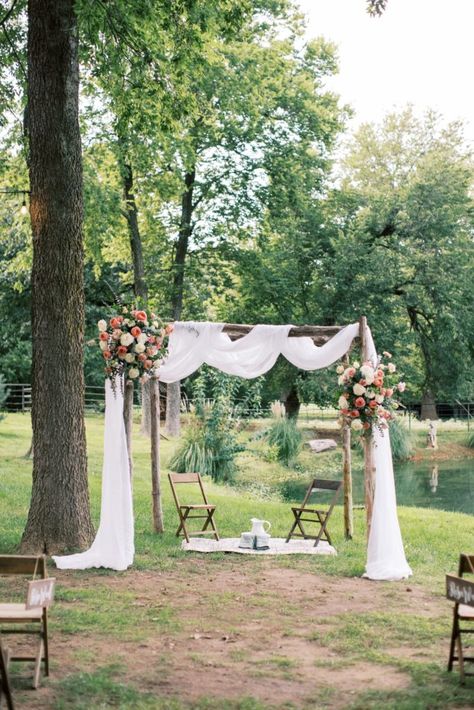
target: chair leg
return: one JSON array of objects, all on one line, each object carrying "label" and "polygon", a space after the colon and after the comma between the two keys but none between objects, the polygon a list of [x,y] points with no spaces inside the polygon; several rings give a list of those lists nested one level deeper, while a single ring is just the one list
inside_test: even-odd
[{"label": "chair leg", "polygon": [[211,510],[209,514],[209,521],[213,531],[214,537],[216,541],[219,541],[219,535],[214,520],[214,514],[215,510]]},{"label": "chair leg", "polygon": [[14,710],[14,707],[9,678],[8,673],[9,649],[3,649],[0,645],[0,704],[3,693],[5,696],[8,710]]},{"label": "chair leg", "polygon": [[464,684],[465,680],[464,661],[462,645],[461,637],[460,632],[457,637],[458,658],[460,675],[460,680],[461,684]]},{"label": "chair leg", "polygon": [[46,610],[44,610],[43,623],[43,629],[44,651],[44,670],[45,676],[49,676],[49,654],[48,631],[48,624]]},{"label": "chair leg", "polygon": [[37,689],[39,685],[40,679],[41,664],[43,656],[44,648],[43,636],[41,635],[38,645],[37,655],[36,658],[34,670],[33,684],[33,688]]},{"label": "chair leg", "polygon": [[454,610],[453,619],[452,631],[451,638],[449,655],[448,664],[448,672],[452,672],[455,653],[455,648],[456,642],[459,632],[459,627],[457,617],[457,605]]},{"label": "chair leg", "polygon": [[326,527],[328,520],[328,516],[325,516],[323,519],[319,513],[316,513],[321,527],[315,542],[314,547],[318,547],[317,546],[325,534],[325,539],[331,546],[332,542],[329,533]]}]

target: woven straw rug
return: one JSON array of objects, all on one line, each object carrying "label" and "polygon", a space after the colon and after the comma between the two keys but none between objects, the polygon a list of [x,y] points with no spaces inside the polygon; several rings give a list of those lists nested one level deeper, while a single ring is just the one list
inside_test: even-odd
[{"label": "woven straw rug", "polygon": [[183,550],[206,553],[213,552],[231,552],[244,554],[265,555],[294,554],[327,555],[336,555],[337,553],[335,548],[323,540],[314,548],[314,540],[290,540],[287,544],[283,538],[271,538],[269,543],[270,547],[266,550],[258,550],[243,548],[239,548],[240,538],[226,538],[218,541],[211,539],[195,538],[191,538],[188,544],[184,539],[181,546]]}]

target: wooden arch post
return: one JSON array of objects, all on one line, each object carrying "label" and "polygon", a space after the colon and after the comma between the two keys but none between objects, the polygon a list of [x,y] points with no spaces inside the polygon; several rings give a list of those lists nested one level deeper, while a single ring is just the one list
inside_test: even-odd
[{"label": "wooden arch post", "polygon": [[[344,531],[345,539],[350,540],[353,538],[353,504],[352,481],[351,456],[351,428],[348,422],[344,420],[342,427],[342,435],[343,453],[342,457],[343,463],[344,508]],[[343,364],[347,367],[349,363],[349,357],[347,353],[343,359]]]},{"label": "wooden arch post", "polygon": [[[375,488],[375,470],[373,452],[373,434],[363,436],[364,448],[364,478],[365,500],[366,516],[367,536],[367,540],[369,539],[372,517]],[[360,317],[360,330],[359,332],[361,344],[361,354],[363,363],[369,359],[369,354],[367,338],[367,320],[365,316]]]},{"label": "wooden arch post", "polygon": [[132,441],[133,415],[134,382],[130,379],[125,379],[124,390],[123,414],[126,438],[128,457],[129,469],[131,484],[133,479]]},{"label": "wooden arch post", "polygon": [[160,468],[160,400],[159,381],[158,377],[152,377],[150,381],[151,419],[151,467],[152,489],[152,507],[153,525],[155,532],[160,533],[164,532],[164,526],[161,493]]}]

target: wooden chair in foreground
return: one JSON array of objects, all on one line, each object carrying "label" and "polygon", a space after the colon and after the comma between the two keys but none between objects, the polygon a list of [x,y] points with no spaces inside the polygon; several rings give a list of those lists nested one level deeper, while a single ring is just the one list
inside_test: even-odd
[{"label": "wooden chair in foreground", "polygon": [[8,673],[8,665],[7,658],[2,645],[1,638],[0,639],[0,703],[3,696],[4,695],[6,699],[7,705],[8,710],[14,710],[14,707],[9,678]]},{"label": "wooden chair in foreground", "polygon": [[[460,554],[458,577],[446,575],[446,592],[447,598],[455,602],[453,612],[453,621],[448,666],[448,671],[452,671],[454,662],[458,661],[461,681],[464,682],[465,676],[474,676],[474,672],[466,672],[464,667],[465,661],[474,664],[474,655],[465,656],[465,650],[472,649],[471,653],[474,653],[474,645],[463,647],[463,635],[474,633],[474,555]],[[472,628],[465,628],[470,623]],[[470,579],[464,575],[470,575]]]},{"label": "wooden chair in foreground", "polygon": [[[210,534],[214,536],[215,540],[219,540],[219,536],[213,518],[216,506],[209,504],[204,489],[201,477],[199,473],[169,473],[168,475],[180,522],[175,536],[183,535],[188,543],[189,541],[189,535],[193,536]],[[182,484],[195,484],[199,487],[200,494],[204,503],[191,503],[181,504],[179,500],[176,488]],[[188,531],[187,526],[188,520],[200,519],[204,521],[202,528],[198,531]]]},{"label": "wooden chair in foreground", "polygon": [[0,555],[0,575],[27,575],[33,578],[28,585],[26,603],[0,603],[0,635],[21,634],[34,635],[38,636],[38,643],[35,655],[27,656],[10,656],[8,650],[6,656],[6,666],[11,661],[35,662],[33,684],[34,689],[38,687],[42,662],[44,666],[44,675],[49,676],[49,660],[47,610],[53,600],[55,579],[47,577],[46,560],[45,556],[26,556]]},{"label": "wooden chair in foreground", "polygon": [[[327,524],[343,485],[343,480],[337,481],[321,479],[314,479],[311,483],[307,490],[303,501],[300,507],[292,507],[292,511],[295,519],[290,531],[286,539],[286,543],[293,537],[301,537],[305,539],[315,539],[315,548],[321,540],[326,541],[331,544],[331,539],[327,528]],[[310,497],[317,491],[334,491],[334,495],[327,506],[309,507]],[[311,534],[306,531],[302,523],[316,524],[319,528],[317,534]]]}]

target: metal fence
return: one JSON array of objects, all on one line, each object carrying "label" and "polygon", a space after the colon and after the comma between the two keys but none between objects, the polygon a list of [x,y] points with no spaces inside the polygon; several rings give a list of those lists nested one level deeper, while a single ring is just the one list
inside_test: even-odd
[{"label": "metal fence", "polygon": [[[438,418],[442,420],[450,419],[466,423],[468,430],[474,425],[474,402],[455,400],[451,402],[436,402]],[[31,408],[31,385],[27,383],[7,383],[6,387],[8,394],[4,407],[8,411],[28,412]],[[301,404],[299,416],[300,420],[309,420],[313,419],[334,420],[338,415],[338,410],[328,407],[323,407],[313,404]],[[97,386],[85,385],[85,408],[90,411],[103,411],[105,406],[104,386]],[[266,417],[271,416],[271,405],[263,406],[260,410],[253,408],[247,408],[237,401],[235,405],[240,417]],[[414,402],[406,405],[404,413],[410,421],[419,418],[421,407],[420,403]],[[183,397],[182,406],[183,411],[189,411],[192,407],[193,401]],[[139,406],[141,402],[141,396],[140,387],[135,387],[135,405]]]}]

